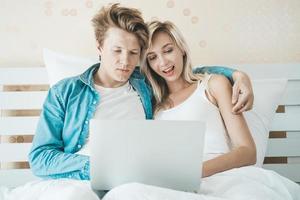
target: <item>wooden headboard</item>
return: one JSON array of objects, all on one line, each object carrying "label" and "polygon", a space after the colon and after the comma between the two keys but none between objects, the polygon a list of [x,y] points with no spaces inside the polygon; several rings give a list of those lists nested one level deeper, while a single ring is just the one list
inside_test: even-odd
[{"label": "wooden headboard", "polygon": [[[27,155],[29,151],[42,105],[49,88],[47,73],[44,67],[5,68],[0,68],[0,166],[0,185],[5,185],[11,187],[16,186],[37,178],[31,174],[27,161]],[[251,78],[257,79],[276,78],[287,78],[289,79],[286,93],[278,109],[270,131],[270,136],[267,153],[265,160],[264,168],[272,169],[296,182],[300,182],[300,98],[300,63],[294,64],[278,64],[256,65],[245,65],[236,68],[247,72]]]}]

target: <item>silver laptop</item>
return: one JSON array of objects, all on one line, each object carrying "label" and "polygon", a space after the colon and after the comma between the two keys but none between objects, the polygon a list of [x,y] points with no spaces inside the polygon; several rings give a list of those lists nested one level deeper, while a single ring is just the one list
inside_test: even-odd
[{"label": "silver laptop", "polygon": [[91,146],[90,167],[91,184],[93,189],[98,190],[109,190],[119,185],[131,182],[135,182],[178,190],[195,192],[199,189],[202,172],[202,164],[204,141],[205,123],[197,121],[170,121],[148,120],[91,120],[90,127],[90,142]]}]

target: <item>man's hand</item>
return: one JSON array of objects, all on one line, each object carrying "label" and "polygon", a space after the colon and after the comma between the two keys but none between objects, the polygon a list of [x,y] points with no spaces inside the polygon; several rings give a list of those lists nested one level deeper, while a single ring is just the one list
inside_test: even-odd
[{"label": "man's hand", "polygon": [[251,110],[253,105],[254,99],[254,98],[251,81],[247,74],[243,72],[239,71],[234,71],[233,76],[234,84],[232,90],[232,103],[234,106],[232,110],[233,114],[239,114],[245,111]]}]

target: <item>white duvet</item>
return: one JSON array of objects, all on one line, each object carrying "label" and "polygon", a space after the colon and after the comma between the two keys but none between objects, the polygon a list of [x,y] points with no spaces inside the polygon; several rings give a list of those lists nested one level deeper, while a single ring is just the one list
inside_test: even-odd
[{"label": "white duvet", "polygon": [[300,200],[300,186],[297,184],[271,170],[266,170],[261,168],[249,166],[250,167],[245,167],[233,169],[204,179],[201,186],[200,193],[204,194],[208,196],[213,196],[220,197],[226,199],[238,200],[243,199],[247,199],[264,200],[268,199],[273,200]]},{"label": "white duvet", "polygon": [[[283,177],[273,171],[251,166],[246,167],[237,168],[202,179],[200,194],[189,193],[135,183],[126,184],[115,188],[106,195],[103,200],[245,200],[300,200],[300,186],[286,178]],[[37,194],[44,193],[53,194],[53,191],[47,191],[50,185],[51,187],[55,186],[57,190],[60,186],[68,187],[69,193],[78,194],[77,199],[93,199],[91,198],[84,198],[85,191],[89,190],[89,183],[85,182],[82,186],[82,181],[72,182],[66,180],[62,181],[52,180],[54,181],[40,182],[32,182],[11,190],[4,187],[0,187],[0,200],[9,199],[31,199],[29,200],[40,199]]]},{"label": "white duvet", "polygon": [[202,179],[201,187],[199,193],[201,194],[195,194],[182,192],[151,186],[134,183],[135,184],[127,184],[116,188],[110,191],[104,198],[104,200],[143,200],[141,199],[150,200],[300,200],[300,186],[286,178],[281,176],[275,172],[256,167],[250,166],[230,170]]}]

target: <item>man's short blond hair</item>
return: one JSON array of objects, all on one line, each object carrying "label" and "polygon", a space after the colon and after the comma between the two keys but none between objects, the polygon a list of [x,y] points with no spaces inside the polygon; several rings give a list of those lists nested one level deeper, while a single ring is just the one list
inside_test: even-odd
[{"label": "man's short blond hair", "polygon": [[106,35],[107,30],[111,27],[116,27],[124,30],[130,33],[133,33],[137,37],[139,44],[141,48],[141,57],[148,47],[149,33],[148,28],[146,23],[145,23],[141,13],[138,9],[125,7],[121,6],[118,2],[101,8],[99,12],[93,17],[92,22],[94,27],[95,37],[101,47]]}]

